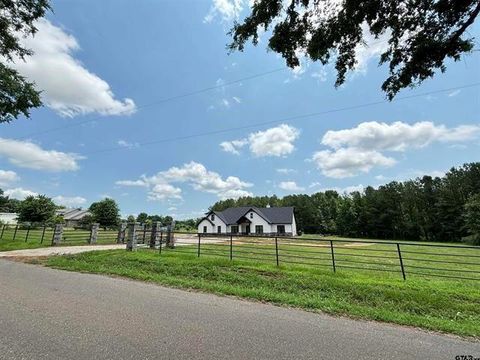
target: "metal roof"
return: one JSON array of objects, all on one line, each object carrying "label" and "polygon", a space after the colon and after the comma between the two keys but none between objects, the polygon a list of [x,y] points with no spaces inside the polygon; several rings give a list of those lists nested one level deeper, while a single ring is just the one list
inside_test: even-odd
[{"label": "metal roof", "polygon": [[57,215],[59,215],[63,216],[64,220],[79,220],[86,216],[87,215],[91,215],[91,214],[88,210],[76,209],[59,209],[61,210],[57,210]]}]

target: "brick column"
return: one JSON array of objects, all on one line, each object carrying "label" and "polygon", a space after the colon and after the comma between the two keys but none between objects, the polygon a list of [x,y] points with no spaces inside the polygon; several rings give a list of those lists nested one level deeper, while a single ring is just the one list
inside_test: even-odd
[{"label": "brick column", "polygon": [[138,230],[140,225],[137,223],[129,223],[128,226],[127,244],[126,247],[127,251],[136,251],[137,249],[137,242]]},{"label": "brick column", "polygon": [[90,238],[89,239],[88,243],[92,245],[96,244],[98,235],[98,232],[100,224],[98,223],[93,223],[91,226]]},{"label": "brick column", "polygon": [[52,246],[55,246],[60,244],[63,237],[63,224],[56,224],[54,228],[54,231],[52,239]]}]

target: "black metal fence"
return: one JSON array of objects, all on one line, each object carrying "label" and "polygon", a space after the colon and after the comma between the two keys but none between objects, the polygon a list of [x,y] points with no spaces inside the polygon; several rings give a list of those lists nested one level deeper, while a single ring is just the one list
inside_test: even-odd
[{"label": "black metal fence", "polygon": [[261,262],[268,262],[278,266],[284,264],[301,265],[311,267],[328,268],[335,272],[342,270],[363,271],[374,271],[390,273],[396,273],[405,280],[413,276],[423,276],[465,280],[473,280],[480,281],[480,247],[456,245],[406,242],[363,240],[267,236],[208,234],[197,234],[174,232],[175,246],[166,247],[163,242],[160,251],[165,250],[197,256],[214,256],[233,260],[237,259]]}]

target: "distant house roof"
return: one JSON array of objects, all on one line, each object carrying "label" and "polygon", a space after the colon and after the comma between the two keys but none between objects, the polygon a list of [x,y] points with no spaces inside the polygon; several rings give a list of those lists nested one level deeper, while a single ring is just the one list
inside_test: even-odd
[{"label": "distant house roof", "polygon": [[235,224],[245,215],[250,211],[253,210],[263,218],[269,223],[278,224],[291,224],[293,221],[294,207],[272,207],[268,208],[248,207],[232,207],[234,208],[229,208],[222,211],[213,211],[208,214],[213,213],[221,219],[225,224],[230,225]]},{"label": "distant house roof", "polygon": [[61,210],[57,210],[56,214],[59,215],[63,216],[64,220],[68,221],[75,220],[79,220],[86,216],[91,214],[88,210],[76,209],[59,209]]}]

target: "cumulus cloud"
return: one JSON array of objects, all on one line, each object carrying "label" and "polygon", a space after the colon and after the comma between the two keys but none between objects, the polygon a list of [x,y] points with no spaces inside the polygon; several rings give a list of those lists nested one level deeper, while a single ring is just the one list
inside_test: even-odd
[{"label": "cumulus cloud", "polygon": [[239,154],[241,148],[248,144],[252,154],[258,157],[274,156],[278,157],[287,155],[291,153],[295,150],[294,142],[298,139],[300,132],[299,130],[291,126],[284,124],[279,125],[279,126],[249,134],[248,138],[230,141],[225,141],[220,144],[223,150],[235,154]]},{"label": "cumulus cloud", "polygon": [[8,170],[0,170],[0,186],[7,186],[14,182],[15,182],[19,180],[19,177],[16,172]]},{"label": "cumulus cloud", "polygon": [[6,158],[11,163],[16,166],[38,170],[42,170],[55,172],[68,171],[74,171],[80,169],[77,160],[85,158],[77,154],[61,152],[54,150],[46,150],[40,147],[40,146],[29,141],[22,141],[4,138],[0,138],[0,157]]},{"label": "cumulus cloud", "polygon": [[35,192],[27,189],[24,189],[20,187],[17,188],[9,189],[5,190],[4,194],[9,197],[12,198],[20,200],[24,200],[26,197],[31,196],[36,196],[39,194]]},{"label": "cumulus cloud", "polygon": [[143,187],[148,187],[148,185],[145,181],[141,180],[118,180],[120,181],[116,181],[115,184],[121,186],[126,186]]},{"label": "cumulus cloud", "polygon": [[188,183],[197,191],[215,194],[221,199],[232,198],[236,198],[244,196],[250,196],[253,194],[247,190],[252,184],[241,180],[237,177],[233,176],[222,178],[220,174],[207,170],[205,166],[199,163],[193,161],[180,167],[172,167],[168,170],[159,172],[152,176],[142,175],[140,179],[136,180],[123,180],[115,182],[117,185],[130,186],[145,186],[149,188],[148,198],[152,200],[181,199],[182,189],[171,184],[180,183]]},{"label": "cumulus cloud", "polygon": [[295,192],[304,191],[305,189],[305,188],[298,185],[297,185],[295,181],[285,181],[283,182],[279,182],[281,183],[277,186],[281,189],[286,191]]},{"label": "cumulus cloud", "polygon": [[221,147],[223,151],[238,155],[240,154],[240,149],[244,147],[244,146],[248,144],[248,140],[247,139],[243,139],[241,140],[225,141],[221,143],[220,144],[220,148]]},{"label": "cumulus cloud", "polygon": [[463,125],[452,128],[448,128],[444,125],[436,125],[432,122],[418,122],[411,125],[403,122],[395,122],[391,124],[375,122],[362,122],[357,127],[350,129],[335,131],[328,131],[324,136],[321,143],[336,149],[346,146],[367,149],[398,151],[405,151],[412,148],[419,148],[427,146],[436,141],[441,142],[461,142],[476,139],[480,133],[480,126],[476,125]]},{"label": "cumulus cloud", "polygon": [[354,148],[342,148],[335,151],[325,150],[317,152],[313,155],[313,160],[325,176],[336,178],[342,178],[355,176],[360,172],[368,173],[374,166],[392,166],[396,163],[395,159],[383,155],[379,152],[375,151],[362,150]]},{"label": "cumulus cloud", "polygon": [[204,18],[204,22],[208,23],[212,22],[215,18],[219,18],[225,22],[230,22],[238,17],[240,13],[243,9],[246,1],[244,0],[213,0],[212,5],[208,13]]},{"label": "cumulus cloud", "polygon": [[122,147],[129,148],[138,148],[140,145],[138,143],[134,142],[134,143],[126,141],[127,140],[119,139],[116,144]]},{"label": "cumulus cloud", "polygon": [[290,174],[298,172],[294,169],[284,168],[279,168],[275,170],[277,171],[277,172],[281,174]]},{"label": "cumulus cloud", "polygon": [[24,60],[16,59],[13,65],[23,76],[36,83],[38,89],[42,90],[42,98],[46,104],[60,115],[68,117],[96,112],[105,115],[127,115],[133,113],[136,108],[134,101],[128,98],[121,100],[116,99],[108,83],[95,74],[86,69],[80,61],[74,58],[73,53],[81,48],[74,37],[45,19],[41,19],[36,24],[38,31],[34,37],[29,37],[24,40],[26,47],[34,50],[34,54]]},{"label": "cumulus cloud", "polygon": [[74,207],[81,206],[85,204],[87,200],[85,198],[78,196],[71,197],[67,197],[59,195],[60,196],[56,196],[52,199],[56,204],[61,205],[67,207]]},{"label": "cumulus cloud", "polygon": [[325,176],[339,178],[352,177],[361,172],[367,173],[374,167],[387,167],[392,166],[396,163],[395,159],[384,154],[384,152],[404,152],[411,149],[417,149],[425,147],[435,142],[446,143],[455,143],[464,142],[476,139],[480,136],[480,125],[462,125],[451,128],[425,121],[412,124],[401,122],[395,122],[391,124],[375,122],[364,122],[353,128],[335,131],[329,131],[322,137],[322,144],[334,149],[315,152],[312,159]]}]

